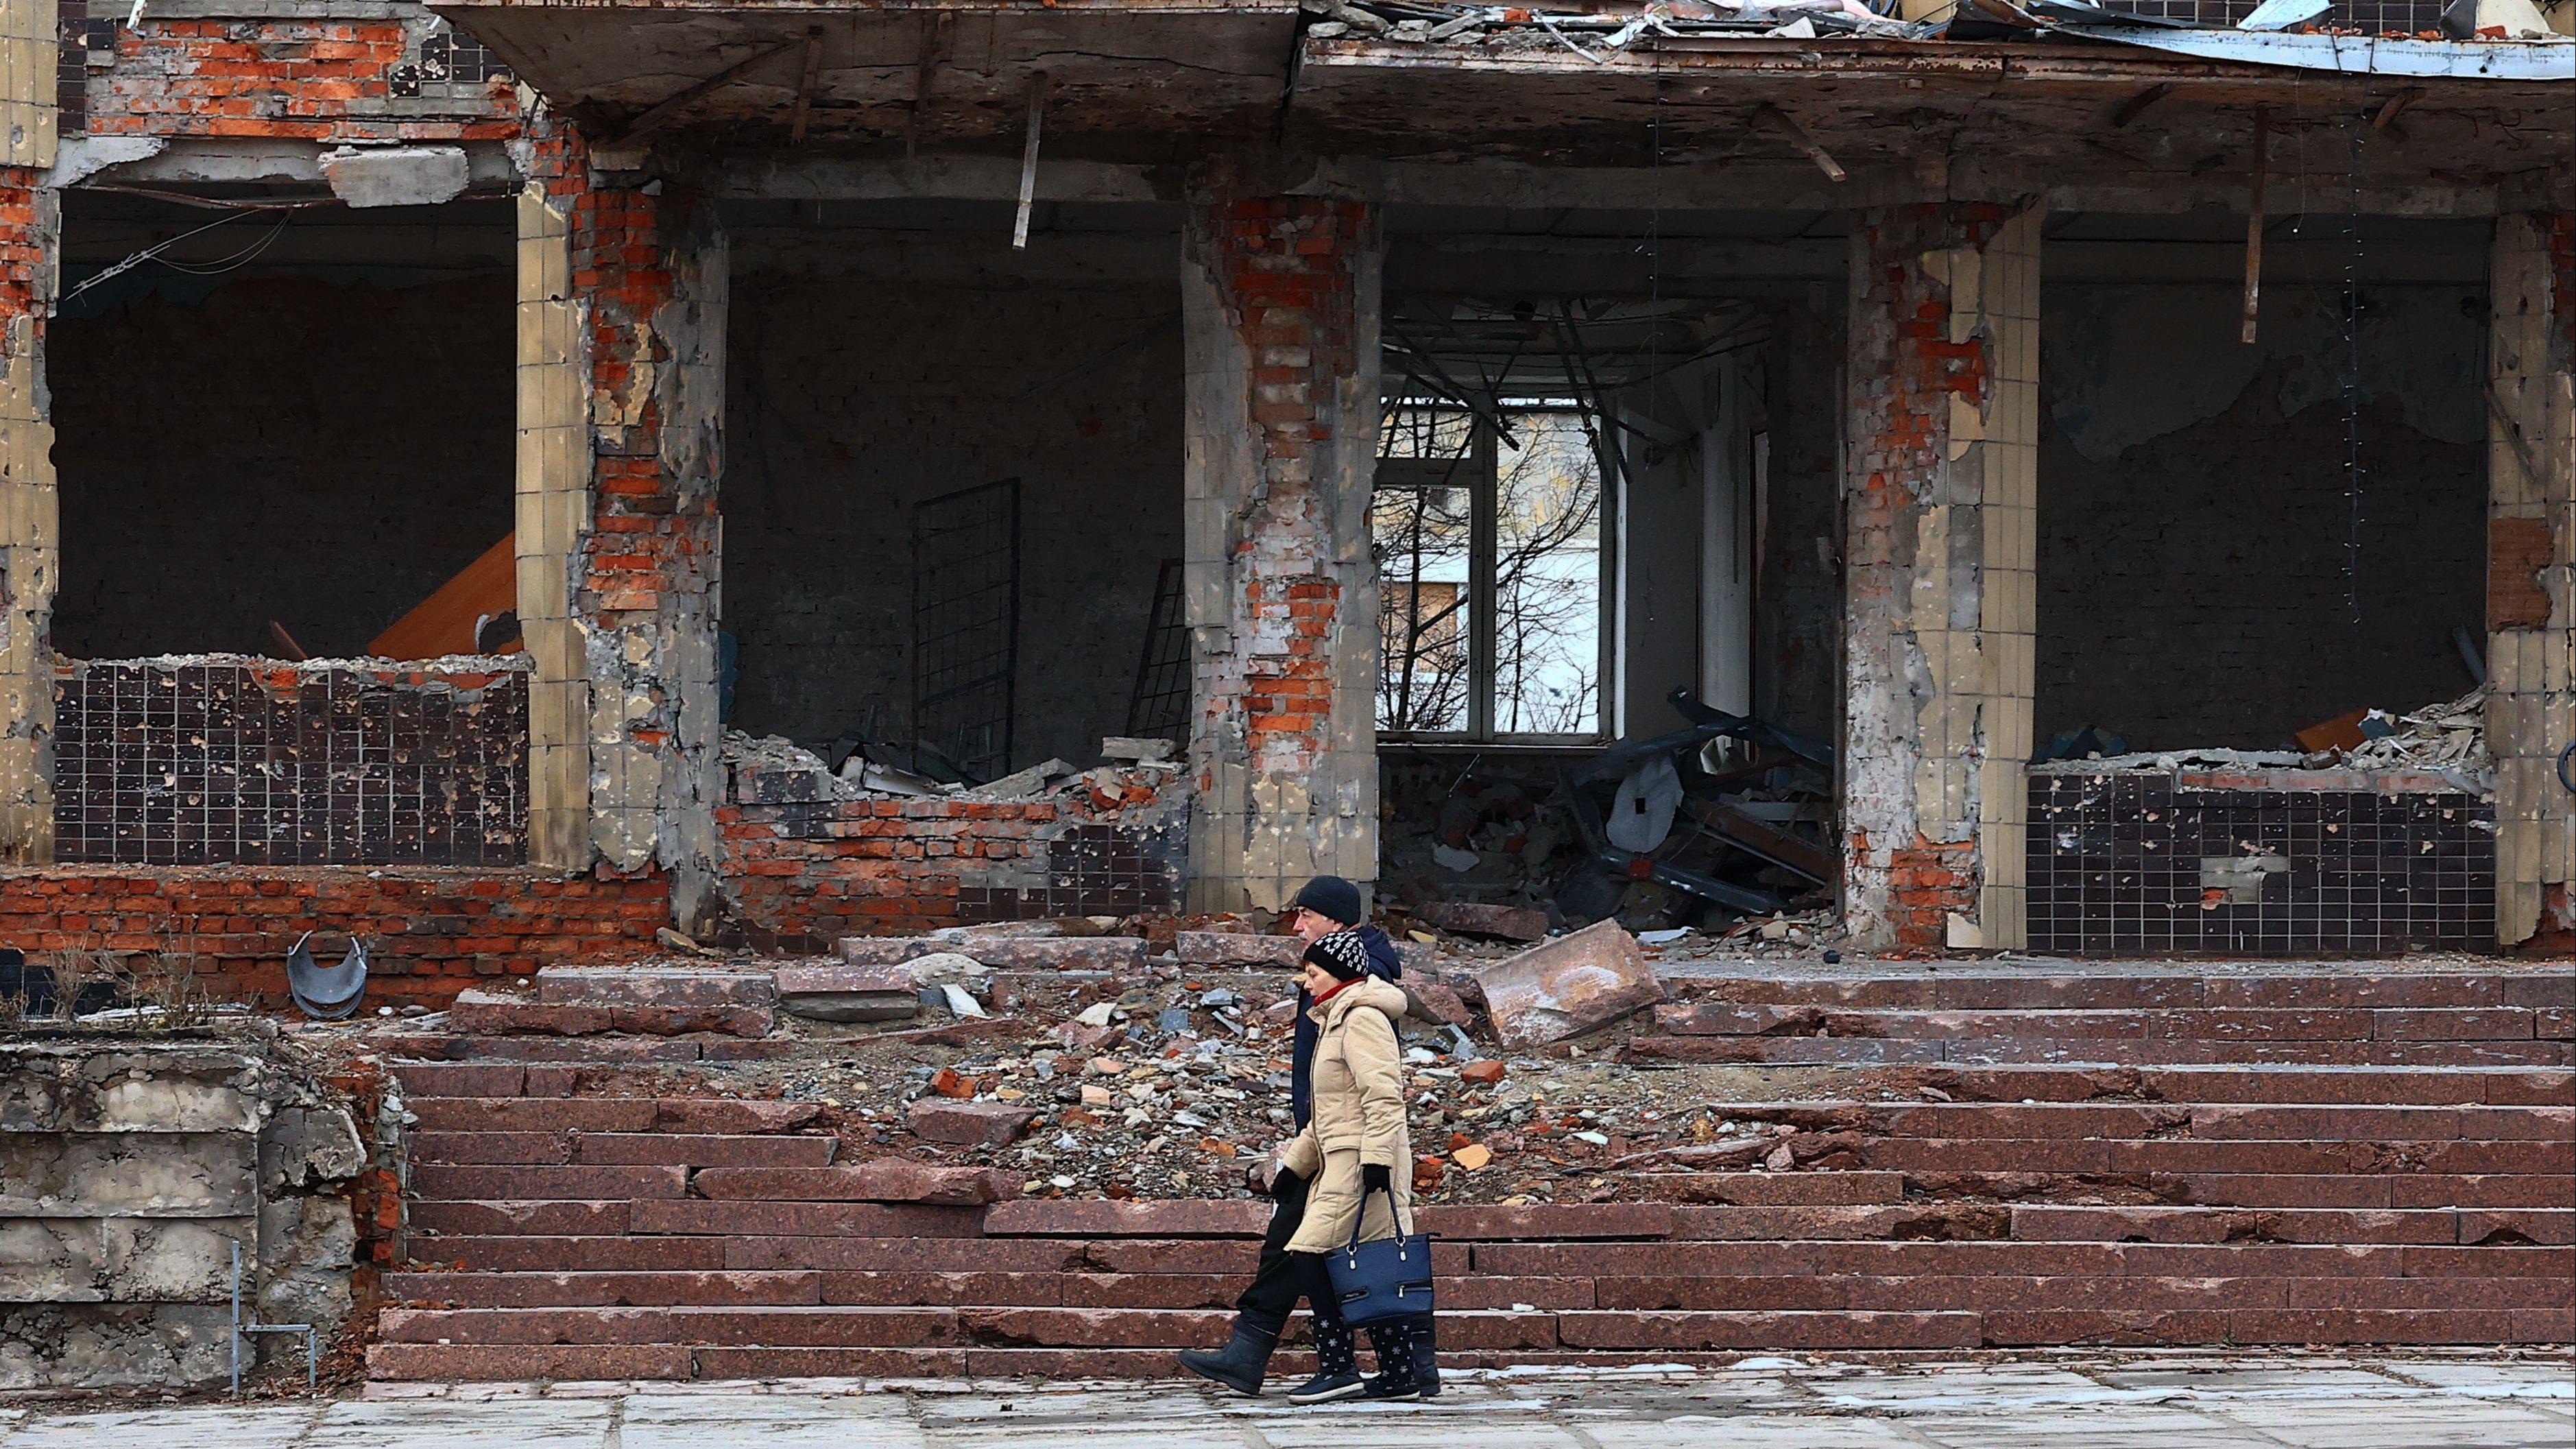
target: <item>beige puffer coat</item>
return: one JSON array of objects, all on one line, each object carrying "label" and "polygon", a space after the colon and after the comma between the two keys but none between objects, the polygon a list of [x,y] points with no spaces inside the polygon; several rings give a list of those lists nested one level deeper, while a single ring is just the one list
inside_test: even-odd
[{"label": "beige puffer coat", "polygon": [[[1282,1165],[1310,1181],[1305,1215],[1287,1250],[1319,1254],[1350,1242],[1354,1218],[1360,1218],[1362,1242],[1397,1236],[1399,1222],[1410,1227],[1411,1162],[1401,1049],[1394,1023],[1407,1009],[1403,990],[1379,977],[1363,977],[1309,1011],[1321,1029],[1311,1067],[1312,1113],[1307,1127],[1283,1149]],[[1390,1212],[1386,1194],[1371,1194],[1362,1217],[1361,1168],[1369,1163],[1389,1166],[1401,1216]]]}]

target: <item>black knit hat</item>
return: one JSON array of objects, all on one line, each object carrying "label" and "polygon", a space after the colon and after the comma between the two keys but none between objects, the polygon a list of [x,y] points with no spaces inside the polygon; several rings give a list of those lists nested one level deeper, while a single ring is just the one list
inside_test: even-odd
[{"label": "black knit hat", "polygon": [[1296,908],[1308,910],[1347,927],[1360,925],[1366,916],[1358,886],[1338,876],[1320,875],[1311,879],[1298,893],[1293,903]]},{"label": "black knit hat", "polygon": [[1338,980],[1346,982],[1358,979],[1367,972],[1369,957],[1366,945],[1355,932],[1343,931],[1325,935],[1309,945],[1303,955],[1304,962],[1320,967]]}]

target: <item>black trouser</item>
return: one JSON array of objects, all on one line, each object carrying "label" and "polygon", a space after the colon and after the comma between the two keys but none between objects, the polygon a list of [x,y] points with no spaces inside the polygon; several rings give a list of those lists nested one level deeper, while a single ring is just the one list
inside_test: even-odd
[{"label": "black trouser", "polygon": [[1237,1312],[1270,1314],[1284,1320],[1295,1308],[1300,1298],[1308,1295],[1310,1267],[1288,1254],[1285,1248],[1303,1222],[1309,1189],[1305,1180],[1282,1169],[1276,1180],[1274,1210],[1266,1233],[1254,1279],[1236,1301]]}]

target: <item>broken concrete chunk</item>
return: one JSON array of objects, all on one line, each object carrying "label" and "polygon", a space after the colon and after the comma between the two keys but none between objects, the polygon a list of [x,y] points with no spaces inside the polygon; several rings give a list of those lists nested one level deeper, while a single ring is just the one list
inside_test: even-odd
[{"label": "broken concrete chunk", "polygon": [[1001,1146],[1017,1140],[1035,1118],[1035,1111],[1001,1102],[954,1101],[930,1097],[911,1104],[907,1116],[913,1131],[926,1140],[959,1145]]},{"label": "broken concrete chunk", "polygon": [[1176,948],[1179,959],[1185,965],[1293,967],[1301,960],[1306,945],[1299,937],[1225,932],[1184,932],[1177,933]]},{"label": "broken concrete chunk", "polygon": [[999,800],[1023,798],[1040,792],[1054,781],[1075,773],[1073,765],[1059,758],[1054,758],[975,787],[963,793],[969,798]]},{"label": "broken concrete chunk", "polygon": [[1408,1014],[1427,1021],[1454,1026],[1466,1026],[1472,1023],[1472,1014],[1457,992],[1448,987],[1427,981],[1405,981],[1401,985],[1408,998]]},{"label": "broken concrete chunk", "polygon": [[367,1167],[367,1153],[347,1112],[337,1108],[283,1107],[273,1114],[261,1135],[259,1149],[262,1188],[272,1192],[288,1188],[310,1188],[355,1177]]},{"label": "broken concrete chunk", "polygon": [[1119,737],[1111,736],[1103,739],[1099,753],[1106,759],[1150,763],[1170,760],[1175,755],[1175,745],[1169,740],[1150,738]]},{"label": "broken concrete chunk", "polygon": [[934,987],[987,978],[992,974],[981,961],[972,956],[955,952],[936,952],[907,961],[893,969],[917,986]]},{"label": "broken concrete chunk", "polygon": [[1549,923],[1543,911],[1488,903],[1451,901],[1432,903],[1417,909],[1420,917],[1444,929],[1463,934],[1486,936],[1526,942],[1544,940]]},{"label": "broken concrete chunk", "polygon": [[841,960],[856,965],[896,965],[935,953],[939,948],[926,939],[918,937],[843,937],[836,942],[835,951]]},{"label": "broken concrete chunk", "polygon": [[776,975],[779,1009],[800,1018],[837,1023],[873,1022],[910,1019],[919,1013],[918,983],[904,968],[842,964],[802,963],[779,967]]},{"label": "broken concrete chunk", "polygon": [[1587,1032],[1663,999],[1663,992],[1635,939],[1614,921],[1601,922],[1472,973],[1504,1046],[1525,1049]]},{"label": "broken concrete chunk", "polygon": [[463,192],[469,180],[468,155],[461,146],[401,146],[393,147],[343,148],[321,156],[319,166],[334,195],[351,208],[434,205],[450,201]]},{"label": "broken concrete chunk", "polygon": [[1025,939],[996,941],[974,947],[975,958],[986,966],[1001,969],[1093,970],[1124,974],[1142,971],[1147,947],[1143,938],[1103,936],[1087,938]]}]

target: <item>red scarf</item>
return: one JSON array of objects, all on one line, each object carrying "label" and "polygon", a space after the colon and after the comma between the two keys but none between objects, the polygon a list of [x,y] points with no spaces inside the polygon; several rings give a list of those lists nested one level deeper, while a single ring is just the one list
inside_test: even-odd
[{"label": "red scarf", "polygon": [[1318,1008],[1363,978],[1354,978],[1339,982],[1330,990],[1313,998],[1313,1006]]}]

